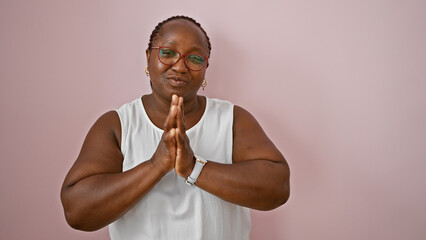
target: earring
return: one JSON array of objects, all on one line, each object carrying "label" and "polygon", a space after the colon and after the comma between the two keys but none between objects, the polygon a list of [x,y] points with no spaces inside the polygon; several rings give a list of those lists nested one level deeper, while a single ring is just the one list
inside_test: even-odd
[{"label": "earring", "polygon": [[201,86],[202,88],[203,91],[207,85],[207,81],[205,77],[204,80]]},{"label": "earring", "polygon": [[146,76],[148,76],[148,78],[150,74],[149,73],[148,66],[146,66],[145,71]]}]

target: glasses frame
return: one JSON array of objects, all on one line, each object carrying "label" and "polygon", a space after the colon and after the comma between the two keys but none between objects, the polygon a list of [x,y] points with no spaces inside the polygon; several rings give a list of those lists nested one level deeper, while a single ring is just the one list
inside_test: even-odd
[{"label": "glasses frame", "polygon": [[[204,55],[191,53],[183,55],[177,50],[173,48],[169,47],[159,46],[157,47],[150,47],[150,49],[158,49],[158,51],[157,56],[159,61],[163,64],[169,66],[171,66],[175,64],[180,61],[181,57],[182,58],[184,59],[184,63],[187,68],[192,71],[200,71],[206,66],[208,62],[208,58],[205,56]],[[178,53],[179,55],[179,57],[175,63],[171,64],[167,64],[160,60],[160,50],[163,48],[170,49]],[[189,55],[197,55],[202,57],[206,60],[205,61],[202,67],[198,70],[194,70],[188,67],[188,65],[186,61],[186,57]]]}]

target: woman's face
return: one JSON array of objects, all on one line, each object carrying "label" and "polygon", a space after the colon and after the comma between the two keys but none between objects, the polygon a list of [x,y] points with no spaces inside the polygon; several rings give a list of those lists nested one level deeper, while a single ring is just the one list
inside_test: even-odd
[{"label": "woman's face", "polygon": [[[173,65],[166,65],[160,62],[158,58],[158,53],[159,49],[152,49],[146,52],[147,56],[148,68],[152,85],[153,94],[157,94],[162,97],[168,99],[174,94],[187,98],[196,96],[197,92],[201,85],[205,75],[206,65],[201,70],[197,71],[190,70],[185,64],[183,57]],[[164,24],[160,30],[156,38],[153,42],[153,47],[167,47],[175,49],[183,55],[190,54],[196,54],[208,56],[209,52],[206,38],[202,31],[194,24],[185,20],[174,20]]]}]

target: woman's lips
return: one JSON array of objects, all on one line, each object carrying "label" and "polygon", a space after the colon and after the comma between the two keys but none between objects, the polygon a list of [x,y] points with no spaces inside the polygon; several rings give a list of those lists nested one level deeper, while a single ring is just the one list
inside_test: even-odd
[{"label": "woman's lips", "polygon": [[183,78],[178,76],[171,76],[167,77],[167,79],[170,85],[172,85],[174,87],[182,87],[186,85],[187,83],[186,79]]}]

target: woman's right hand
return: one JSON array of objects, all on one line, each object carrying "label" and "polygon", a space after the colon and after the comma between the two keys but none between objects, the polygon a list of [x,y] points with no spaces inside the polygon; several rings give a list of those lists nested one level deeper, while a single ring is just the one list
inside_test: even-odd
[{"label": "woman's right hand", "polygon": [[172,170],[175,166],[176,154],[177,147],[176,146],[176,128],[177,126],[176,119],[178,103],[178,96],[174,95],[173,94],[170,107],[168,115],[164,123],[164,131],[162,137],[152,158],[151,159],[152,163],[162,172],[165,174]]}]

